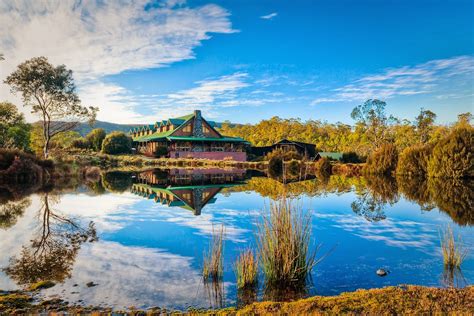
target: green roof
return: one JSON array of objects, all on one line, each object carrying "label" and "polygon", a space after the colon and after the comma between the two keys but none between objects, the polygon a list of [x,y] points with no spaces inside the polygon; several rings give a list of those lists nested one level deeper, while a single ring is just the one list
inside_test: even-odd
[{"label": "green roof", "polygon": [[246,142],[245,140],[241,138],[231,137],[223,137],[219,138],[211,137],[204,137],[184,136],[170,136],[165,138],[169,139],[167,140],[177,141],[181,140],[182,141],[207,141],[228,142]]},{"label": "green roof", "polygon": [[319,152],[319,155],[322,157],[326,157],[331,159],[338,160],[342,159],[343,154],[338,152]]},{"label": "green roof", "polygon": [[145,135],[133,138],[134,141],[141,142],[155,140],[164,139],[168,136],[172,134],[175,131],[173,130],[169,130],[171,131],[160,132],[156,132],[150,135]]}]

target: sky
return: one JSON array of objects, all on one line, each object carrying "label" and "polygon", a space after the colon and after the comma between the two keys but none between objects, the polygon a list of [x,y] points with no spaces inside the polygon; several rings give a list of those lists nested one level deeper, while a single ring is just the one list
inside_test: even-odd
[{"label": "sky", "polygon": [[97,119],[117,123],[150,123],[170,117],[187,114],[199,108],[207,119],[240,123],[253,123],[273,117],[309,119],[353,124],[350,114],[353,108],[371,97],[387,101],[387,112],[399,118],[413,120],[422,107],[438,114],[437,122],[443,124],[454,122],[460,112],[474,112],[474,0],[439,1],[435,0],[313,0],[301,1],[265,0],[191,1],[176,0],[160,1],[138,0],[90,1],[54,0],[42,1],[0,0],[0,51],[6,60],[0,61],[0,100],[12,101],[22,110],[29,122],[37,119],[22,105],[21,98],[11,94],[9,88],[3,81],[20,63],[32,57],[46,56],[53,65],[64,64],[74,72],[74,79],[83,105],[100,107]]}]

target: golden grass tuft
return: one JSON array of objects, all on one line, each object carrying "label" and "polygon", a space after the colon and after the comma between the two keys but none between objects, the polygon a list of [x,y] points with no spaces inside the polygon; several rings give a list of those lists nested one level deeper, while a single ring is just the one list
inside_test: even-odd
[{"label": "golden grass tuft", "polygon": [[237,288],[240,289],[256,286],[257,285],[258,263],[256,258],[252,250],[248,249],[240,253],[236,261],[235,266],[235,271],[237,282]]},{"label": "golden grass tuft", "polygon": [[311,214],[308,212],[303,212],[301,207],[297,206],[290,200],[284,198],[276,202],[270,204],[269,214],[264,214],[263,219],[259,226],[257,233],[257,241],[261,266],[264,274],[267,286],[277,285],[280,286],[291,286],[304,284],[308,275],[317,262],[315,258],[316,251],[311,253],[309,248],[311,235]]},{"label": "golden grass tuft", "polygon": [[213,227],[211,239],[208,251],[204,256],[203,267],[203,277],[206,282],[211,279],[214,281],[220,280],[223,274],[223,243],[225,230],[223,224],[217,228]]},{"label": "golden grass tuft", "polygon": [[466,257],[469,251],[463,247],[462,240],[459,234],[456,240],[452,228],[448,225],[445,229],[440,232],[441,246],[442,253],[443,257],[444,266],[449,269],[459,268]]}]

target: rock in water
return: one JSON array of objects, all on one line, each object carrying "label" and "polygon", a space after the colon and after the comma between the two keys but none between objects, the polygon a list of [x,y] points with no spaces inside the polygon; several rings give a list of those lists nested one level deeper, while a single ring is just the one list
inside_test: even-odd
[{"label": "rock in water", "polygon": [[377,275],[382,277],[387,275],[388,273],[388,271],[384,269],[378,269],[376,272]]}]

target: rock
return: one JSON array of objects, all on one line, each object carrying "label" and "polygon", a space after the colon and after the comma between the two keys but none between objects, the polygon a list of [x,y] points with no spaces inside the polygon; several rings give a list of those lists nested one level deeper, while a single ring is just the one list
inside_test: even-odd
[{"label": "rock", "polygon": [[378,269],[376,272],[377,275],[381,277],[383,277],[387,275],[388,275],[389,271],[384,269]]},{"label": "rock", "polygon": [[54,282],[50,281],[40,281],[36,283],[31,285],[29,289],[31,291],[35,291],[50,288],[55,286],[56,285]]},{"label": "rock", "polygon": [[99,284],[95,284],[95,283],[91,281],[92,282],[89,282],[85,285],[90,288],[90,287],[94,287],[98,285]]}]

